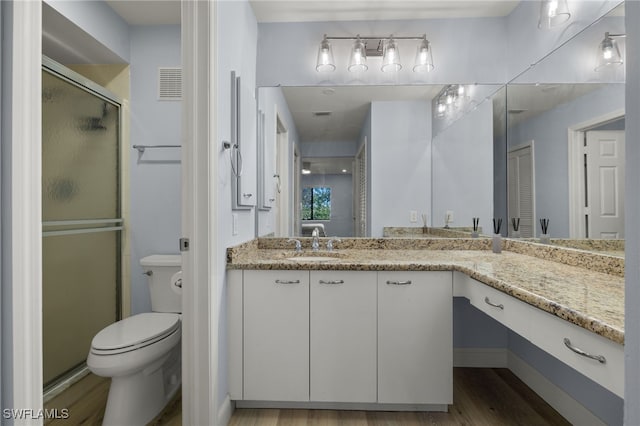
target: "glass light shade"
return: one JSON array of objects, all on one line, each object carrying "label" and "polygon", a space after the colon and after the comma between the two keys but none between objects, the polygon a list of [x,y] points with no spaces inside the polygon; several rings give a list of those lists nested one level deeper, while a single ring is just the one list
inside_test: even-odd
[{"label": "glass light shade", "polygon": [[331,45],[325,36],[322,41],[319,48],[318,52],[316,70],[319,72],[329,72],[334,71],[336,67],[335,65],[333,53]]},{"label": "glass light shade", "polygon": [[445,116],[447,107],[443,100],[442,98],[438,99],[436,109],[436,115],[438,118],[442,118]]},{"label": "glass light shade", "polygon": [[432,54],[430,43],[425,37],[418,46],[416,54],[415,63],[413,70],[415,72],[428,72],[434,69]]},{"label": "glass light shade", "polygon": [[539,17],[538,28],[543,29],[548,29],[560,25],[570,19],[571,15],[568,8],[567,0],[543,0],[541,3],[540,15]]},{"label": "glass light shade", "polygon": [[599,45],[597,51],[597,59],[595,71],[599,71],[610,66],[622,65],[623,63],[622,57],[616,41],[608,35],[610,33],[605,33],[605,37]]},{"label": "glass light shade", "polygon": [[400,63],[400,59],[399,50],[397,43],[393,38],[390,38],[385,45],[383,51],[383,57],[381,69],[384,72],[391,72],[398,71],[403,67]]},{"label": "glass light shade", "polygon": [[366,52],[366,48],[364,43],[363,43],[358,36],[352,47],[348,69],[351,72],[355,72],[366,71],[368,68],[367,63]]}]

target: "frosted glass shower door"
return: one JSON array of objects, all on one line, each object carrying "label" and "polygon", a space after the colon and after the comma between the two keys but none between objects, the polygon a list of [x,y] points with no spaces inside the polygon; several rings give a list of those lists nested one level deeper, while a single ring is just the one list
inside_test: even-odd
[{"label": "frosted glass shower door", "polygon": [[51,69],[45,66],[43,70],[42,125],[43,282],[43,381],[46,388],[85,363],[92,337],[103,328],[120,318],[120,261],[122,220],[120,209],[120,169],[119,154],[120,132],[120,108],[118,103],[85,87],[74,80],[75,74],[58,67]]}]

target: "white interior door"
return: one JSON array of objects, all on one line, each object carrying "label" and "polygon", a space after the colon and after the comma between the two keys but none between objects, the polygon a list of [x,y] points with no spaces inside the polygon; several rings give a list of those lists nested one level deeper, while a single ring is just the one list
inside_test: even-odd
[{"label": "white interior door", "polygon": [[624,131],[589,131],[585,133],[586,143],[586,160],[587,204],[586,212],[587,222],[587,238],[613,239],[624,238],[624,160],[625,156]]},{"label": "white interior door", "polygon": [[513,231],[511,223],[511,218],[520,218],[520,224],[519,229],[521,237],[533,237],[535,232],[535,199],[533,141],[532,141],[513,150],[508,153],[508,203],[509,225],[509,236]]}]

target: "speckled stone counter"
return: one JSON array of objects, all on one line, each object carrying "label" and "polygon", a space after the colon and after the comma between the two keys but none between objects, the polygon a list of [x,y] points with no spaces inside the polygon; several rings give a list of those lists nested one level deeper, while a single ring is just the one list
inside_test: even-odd
[{"label": "speckled stone counter", "polygon": [[[308,250],[298,255],[290,248],[282,248],[282,238],[273,241],[254,241],[228,250],[228,269],[297,270],[366,270],[381,271],[386,270],[429,271],[453,270],[464,273],[479,281],[532,305],[620,344],[624,343],[624,277],[590,270],[580,266],[575,266],[518,253],[504,251],[500,254],[493,254],[489,249],[491,240],[458,240],[458,246],[469,243],[477,246],[470,250],[446,248],[440,239],[429,240],[401,239],[367,239],[359,240],[366,248],[350,248],[345,240],[333,254],[323,250],[315,254]],[[326,256],[328,261],[304,261],[295,259],[304,256]],[[354,241],[351,246],[358,246]]]}]

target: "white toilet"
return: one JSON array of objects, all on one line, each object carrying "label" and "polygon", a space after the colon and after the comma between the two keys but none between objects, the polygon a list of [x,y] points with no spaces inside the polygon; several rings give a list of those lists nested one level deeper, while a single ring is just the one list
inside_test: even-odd
[{"label": "white toilet", "polygon": [[110,325],[98,333],[93,339],[87,361],[87,366],[95,375],[112,378],[103,425],[143,425],[152,420],[175,394],[181,383],[181,255],[153,255],[141,259],[140,262],[147,276],[150,291],[152,312],[134,315]]}]

